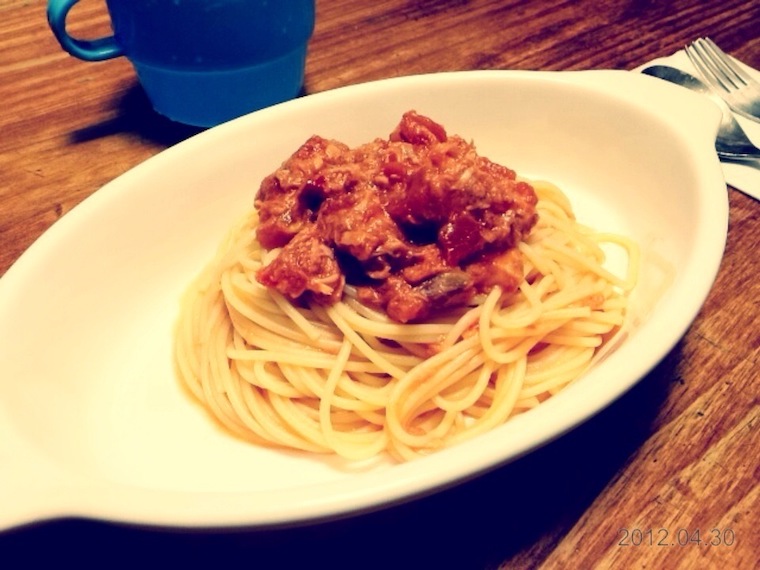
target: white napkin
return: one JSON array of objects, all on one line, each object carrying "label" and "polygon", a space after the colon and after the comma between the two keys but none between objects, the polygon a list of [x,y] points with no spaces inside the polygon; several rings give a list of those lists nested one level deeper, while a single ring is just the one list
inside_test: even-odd
[{"label": "white napkin", "polygon": [[[760,160],[743,163],[721,162],[725,179],[727,184],[760,201]],[[668,57],[659,58],[637,67],[634,71],[640,71],[649,66],[655,64],[668,65],[690,73],[697,77],[701,77],[689,59],[684,50],[681,50]],[[748,136],[756,145],[760,146],[760,123],[753,122],[735,114],[737,119],[746,132]],[[760,71],[744,66],[746,70],[760,81]]]}]

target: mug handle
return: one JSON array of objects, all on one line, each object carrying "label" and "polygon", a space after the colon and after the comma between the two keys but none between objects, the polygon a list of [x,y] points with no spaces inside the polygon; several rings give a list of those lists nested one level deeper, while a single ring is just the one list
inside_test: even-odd
[{"label": "mug handle", "polygon": [[72,55],[86,61],[100,61],[125,55],[122,49],[116,42],[114,36],[110,36],[91,40],[84,40],[75,38],[69,35],[66,30],[66,19],[70,10],[78,0],[48,0],[47,15],[49,26],[63,49]]}]

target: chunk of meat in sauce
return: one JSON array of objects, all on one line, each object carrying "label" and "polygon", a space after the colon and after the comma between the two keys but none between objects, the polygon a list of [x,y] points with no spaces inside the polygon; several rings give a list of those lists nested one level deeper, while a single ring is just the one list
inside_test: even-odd
[{"label": "chunk of meat in sauce", "polygon": [[256,236],[264,248],[282,248],[277,257],[259,271],[258,280],[295,300],[306,294],[325,304],[340,300],[345,282],[356,285],[360,301],[385,311],[392,318],[401,322],[420,320],[440,310],[469,303],[475,296],[497,285],[510,292],[518,286],[522,277],[522,260],[515,246],[535,225],[537,196],[529,184],[516,180],[515,172],[478,155],[473,144],[457,136],[448,136],[442,125],[413,111],[406,112],[388,140],[379,139],[352,149],[342,143],[313,135],[281,167],[263,181],[254,203],[261,217]]},{"label": "chunk of meat in sauce", "polygon": [[255,200],[255,206],[259,215],[259,224],[256,237],[264,248],[269,249],[285,246],[297,233],[315,222],[318,211],[327,195],[346,191],[351,188],[354,182],[351,150],[345,144],[312,135],[278,170],[263,179]]},{"label": "chunk of meat in sauce", "polygon": [[296,299],[309,292],[329,302],[334,302],[340,299],[345,284],[345,280],[332,248],[328,247],[312,227],[301,231],[280,251],[278,256],[264,270],[259,272],[257,278],[264,285],[275,288],[288,297]]}]

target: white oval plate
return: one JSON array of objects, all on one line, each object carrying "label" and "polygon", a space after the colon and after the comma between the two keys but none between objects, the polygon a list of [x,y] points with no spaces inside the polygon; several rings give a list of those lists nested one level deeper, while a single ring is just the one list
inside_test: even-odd
[{"label": "white oval plate", "polygon": [[[718,119],[718,110],[698,96],[651,78],[624,72],[531,72],[491,71],[451,73],[393,79],[317,94],[260,111],[201,134],[157,155],[99,190],[52,226],[0,280],[0,528],[58,516],[78,516],[161,525],[193,526],[276,525],[365,511],[435,491],[511,460],[555,438],[609,404],[642,377],[674,346],[696,315],[711,286],[722,255],[727,225],[727,193],[712,146]],[[172,369],[172,331],[182,290],[208,260],[229,227],[250,205],[260,181],[313,133],[355,144],[386,136],[409,108],[432,117],[452,132],[474,140],[480,152],[526,176],[551,180],[567,191],[582,222],[633,236],[643,247],[642,279],[635,293],[636,310],[628,338],[590,373],[545,404],[474,440],[405,465],[377,464],[350,467],[335,459],[256,448],[223,434],[179,386]]]}]

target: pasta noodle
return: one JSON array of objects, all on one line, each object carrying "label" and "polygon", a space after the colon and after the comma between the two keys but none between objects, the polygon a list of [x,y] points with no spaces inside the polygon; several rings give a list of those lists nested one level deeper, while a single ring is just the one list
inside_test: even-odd
[{"label": "pasta noodle", "polygon": [[[398,461],[406,461],[478,435],[541,403],[584,373],[594,361],[595,355],[624,324],[629,294],[637,281],[638,253],[636,245],[626,237],[596,232],[576,222],[567,198],[557,187],[545,182],[531,182],[537,193],[539,221],[529,236],[518,246],[524,257],[524,279],[515,293],[505,295],[498,286],[469,306],[451,310],[427,322],[401,324],[356,301],[349,286],[342,300],[333,305],[297,306],[257,281],[255,274],[271,253],[261,249],[255,239],[256,213],[251,211],[220,248],[216,257],[190,287],[183,300],[176,334],[175,357],[179,377],[192,393],[227,430],[255,444],[321,453],[333,453],[355,461],[387,452]],[[617,276],[605,268],[605,243],[623,248],[629,263],[624,276]]]}]

